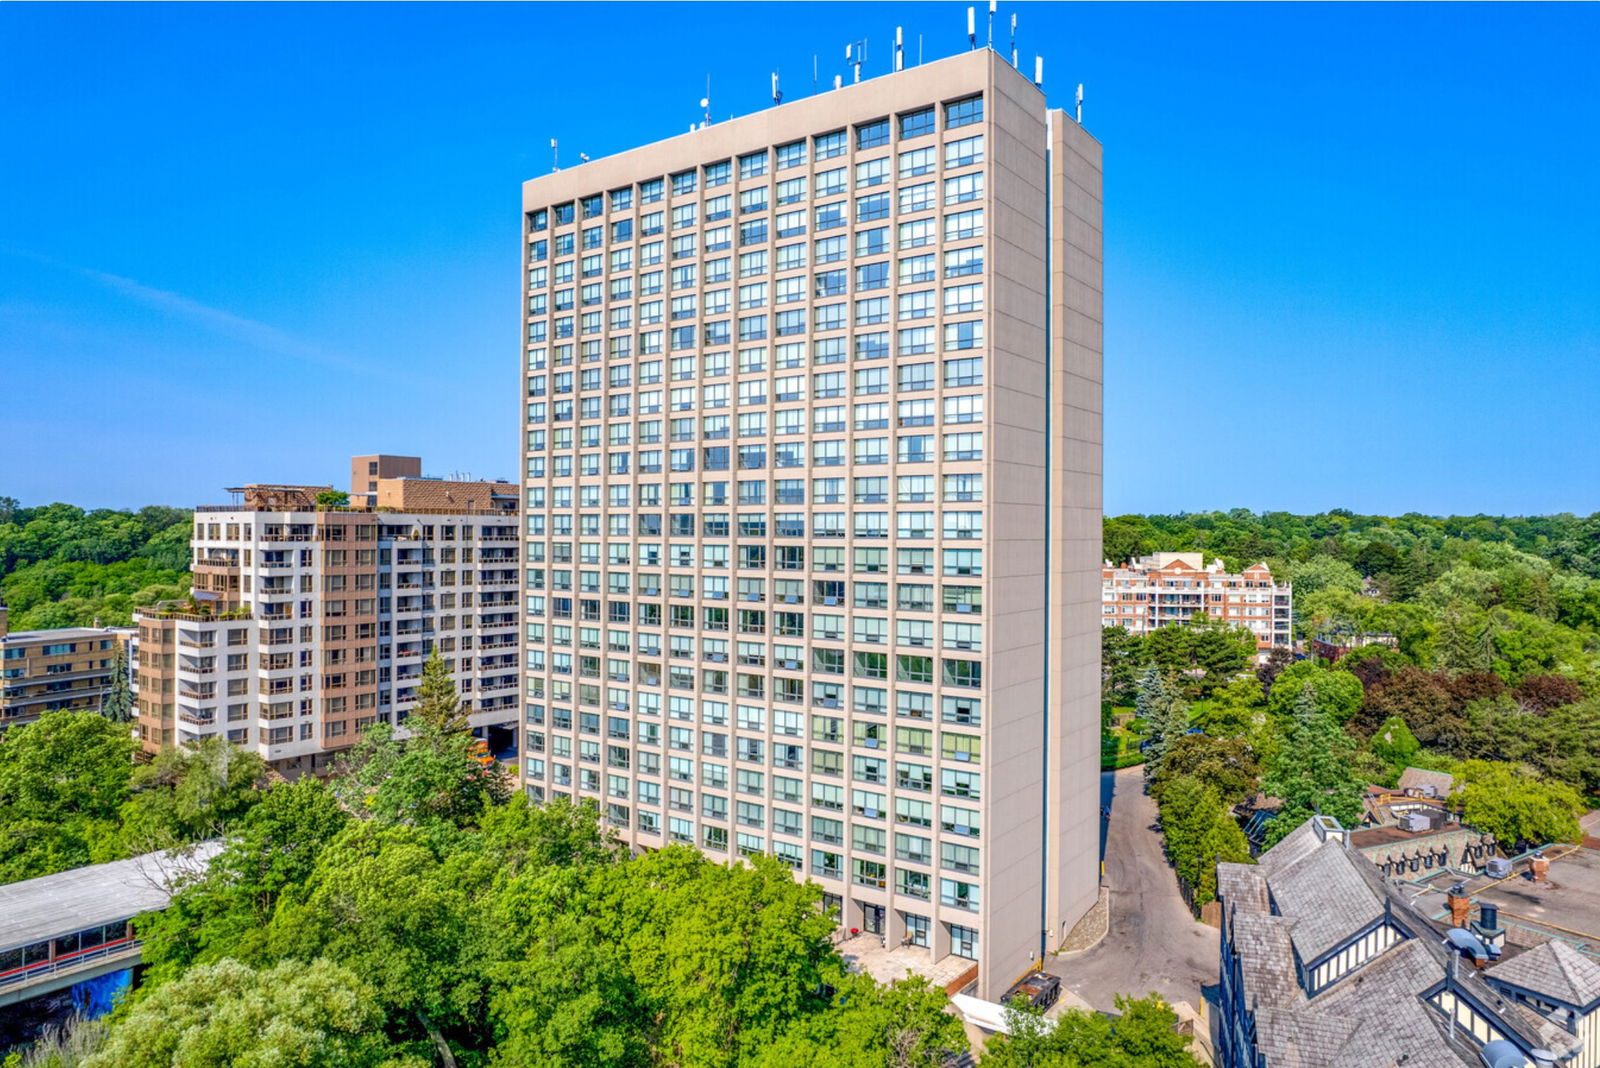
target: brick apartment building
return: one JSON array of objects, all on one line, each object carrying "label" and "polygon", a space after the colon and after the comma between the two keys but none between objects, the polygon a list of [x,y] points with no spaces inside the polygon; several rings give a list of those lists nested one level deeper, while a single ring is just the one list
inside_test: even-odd
[{"label": "brick apartment building", "polygon": [[[520,548],[514,484],[499,482],[452,482],[393,472],[369,480],[364,461],[353,470],[352,500],[374,494],[379,504],[332,508],[317,506],[317,494],[332,487],[254,484],[235,489],[236,504],[198,508],[194,518],[192,599],[187,603],[138,609],[140,733],[148,749],[217,735],[258,752],[278,769],[293,773],[320,769],[368,724],[402,721],[426,657],[436,648],[450,664],[472,727],[494,753],[508,758],[516,752],[520,653],[517,631]],[[401,470],[420,470],[419,459],[399,457]]]},{"label": "brick apartment building", "polygon": [[1121,626],[1140,636],[1163,626],[1185,623],[1202,612],[1211,620],[1249,629],[1255,635],[1258,651],[1290,647],[1292,639],[1292,589],[1289,583],[1276,583],[1266,563],[1253,564],[1240,573],[1227,573],[1219,560],[1204,565],[1202,553],[1158,552],[1120,567],[1107,563],[1102,568],[1102,622],[1105,627]]},{"label": "brick apartment building", "polygon": [[99,710],[110,692],[119,645],[128,647],[137,633],[134,628],[77,627],[28,631],[9,631],[7,606],[0,601],[0,730],[35,721],[42,712],[62,710]]}]

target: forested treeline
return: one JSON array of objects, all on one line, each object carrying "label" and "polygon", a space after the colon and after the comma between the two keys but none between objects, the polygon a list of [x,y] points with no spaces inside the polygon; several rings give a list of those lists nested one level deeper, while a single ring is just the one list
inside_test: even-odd
[{"label": "forested treeline", "polygon": [[1308,643],[1295,663],[1286,649],[1253,674],[1230,673],[1233,662],[1174,658],[1173,649],[1227,648],[1207,622],[1137,638],[1118,627],[1104,630],[1102,665],[1107,712],[1129,707],[1175,864],[1203,902],[1213,893],[1215,857],[1244,859],[1234,808],[1263,795],[1282,803],[1281,815],[1264,831],[1268,845],[1317,810],[1349,823],[1360,819],[1363,786],[1392,783],[1408,764],[1450,771],[1458,782],[1455,802],[1474,824],[1507,840],[1569,840],[1578,833],[1575,816],[1600,789],[1600,516],[1492,517],[1361,516],[1339,511],[1313,516],[1237,511],[1172,516],[1123,516],[1105,519],[1106,556],[1114,562],[1153,551],[1201,551],[1235,569],[1265,559],[1277,577],[1293,582],[1297,639],[1323,637],[1352,650],[1334,663],[1319,661]]},{"label": "forested treeline", "polygon": [[148,506],[135,511],[100,509],[89,511],[63,503],[24,508],[14,498],[0,497],[0,592],[10,610],[10,626],[14,631],[91,625],[98,618],[103,625],[128,625],[133,607],[187,594],[192,512],[163,506]]}]

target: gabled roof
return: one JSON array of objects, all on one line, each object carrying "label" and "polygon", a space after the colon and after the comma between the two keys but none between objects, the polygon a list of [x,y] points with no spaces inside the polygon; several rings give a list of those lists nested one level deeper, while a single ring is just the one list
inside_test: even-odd
[{"label": "gabled roof", "polygon": [[1548,941],[1492,966],[1485,974],[1491,980],[1506,983],[1586,1012],[1600,998],[1600,965],[1562,941]]},{"label": "gabled roof", "polygon": [[1314,850],[1303,859],[1271,876],[1270,889],[1274,900],[1288,903],[1279,910],[1292,918],[1291,938],[1301,961],[1308,965],[1381,917],[1385,911],[1384,897],[1374,891],[1355,869],[1355,864],[1367,863],[1363,858],[1352,858],[1345,849],[1336,845]]}]

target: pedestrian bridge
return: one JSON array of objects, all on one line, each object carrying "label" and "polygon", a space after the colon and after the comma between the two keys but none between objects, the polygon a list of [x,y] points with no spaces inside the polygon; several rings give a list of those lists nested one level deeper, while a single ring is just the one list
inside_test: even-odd
[{"label": "pedestrian bridge", "polygon": [[208,841],[176,851],[151,853],[120,861],[86,867],[0,886],[0,1008],[138,964],[142,945],[137,941],[129,921],[141,913],[164,908],[170,903],[173,887],[180,878],[203,871],[223,844]]}]

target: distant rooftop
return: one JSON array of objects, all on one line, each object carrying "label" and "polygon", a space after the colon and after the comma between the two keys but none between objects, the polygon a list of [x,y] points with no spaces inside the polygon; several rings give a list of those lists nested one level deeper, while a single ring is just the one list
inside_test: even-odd
[{"label": "distant rooftop", "polygon": [[170,901],[170,884],[178,877],[203,871],[223,846],[219,841],[201,843],[183,851],[150,853],[124,860],[80,868],[0,886],[0,950],[32,944],[63,933],[124,920],[146,911],[164,908]]}]

